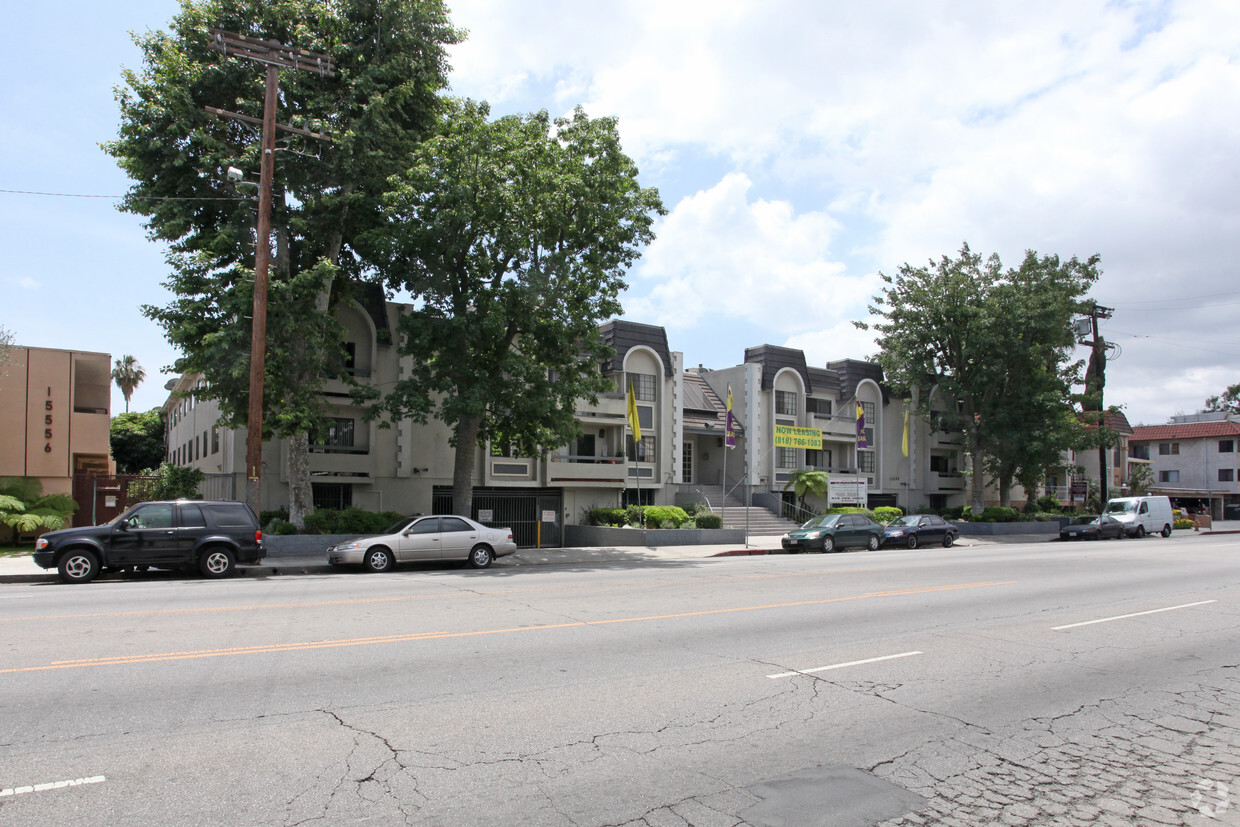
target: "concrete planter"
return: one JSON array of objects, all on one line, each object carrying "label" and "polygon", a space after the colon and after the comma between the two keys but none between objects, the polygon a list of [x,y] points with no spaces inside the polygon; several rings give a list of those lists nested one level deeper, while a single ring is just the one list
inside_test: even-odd
[{"label": "concrete planter", "polygon": [[565,525],[564,530],[564,546],[569,548],[588,547],[642,547],[744,543],[746,539],[744,529],[652,529],[620,528],[601,526]]},{"label": "concrete planter", "polygon": [[960,530],[960,536],[971,536],[976,537],[1033,534],[1042,534],[1058,536],[1061,526],[1070,518],[1062,518],[1044,522],[1033,521],[1023,522],[990,523],[986,522],[953,522]]}]

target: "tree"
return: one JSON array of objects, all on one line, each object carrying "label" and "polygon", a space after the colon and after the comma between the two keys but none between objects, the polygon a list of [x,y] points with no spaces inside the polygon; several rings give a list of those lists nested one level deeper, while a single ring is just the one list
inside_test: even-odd
[{"label": "tree", "polygon": [[784,490],[793,490],[795,495],[798,499],[798,506],[801,515],[797,521],[804,521],[805,513],[809,511],[807,504],[807,497],[811,495],[818,497],[824,497],[828,494],[829,477],[826,472],[818,470],[796,469],[791,472],[789,481],[784,485]]},{"label": "tree", "polygon": [[128,414],[130,399],[135,389],[144,379],[146,374],[144,370],[132,355],[126,355],[115,361],[115,365],[111,373],[111,377],[122,392],[125,400],[125,410]]},{"label": "tree", "polygon": [[[1079,437],[1071,387],[1079,381],[1082,363],[1069,361],[1074,342],[1068,324],[1081,307],[1084,295],[1099,276],[1097,255],[1084,262],[1027,252],[1020,268],[1005,271],[997,254],[984,259],[964,244],[956,260],[946,256],[919,269],[904,263],[895,277],[879,274],[885,285],[869,310],[882,321],[856,324],[878,331],[879,361],[890,384],[899,391],[936,387],[956,408],[938,416],[944,427],[961,429],[972,464],[970,505],[983,507],[984,469],[998,480],[1002,505],[1010,505],[1010,481],[1039,479]],[[919,393],[918,415],[929,417],[931,393]]]},{"label": "tree", "polygon": [[413,147],[434,123],[447,71],[445,47],[461,40],[440,0],[185,0],[167,32],[155,32],[136,37],[145,63],[142,72],[126,71],[117,95],[121,111],[120,135],[105,146],[134,182],[121,207],[146,217],[150,238],[168,244],[170,304],[142,307],[182,354],[171,367],[181,373],[201,373],[207,381],[197,395],[219,400],[223,426],[244,428],[247,414],[255,223],[253,201],[225,178],[229,165],[254,173],[261,161],[257,127],[208,114],[208,106],[260,117],[264,74],[254,63],[222,56],[208,47],[208,29],[214,27],[332,55],[338,73],[332,79],[309,72],[284,72],[280,79],[280,121],[301,127],[321,125],[333,138],[328,146],[287,136],[278,147],[272,225],[274,243],[267,327],[263,438],[289,438],[290,519],[299,525],[311,506],[307,440],[324,426],[320,389],[329,378],[342,378],[344,333],[331,314],[336,303],[348,299],[350,284],[362,276],[361,260],[353,246],[357,236],[383,220],[379,201],[389,177],[403,168]]},{"label": "tree", "polygon": [[199,488],[206,476],[200,469],[163,462],[155,471],[148,470],[146,478],[131,481],[127,489],[127,497],[130,505],[145,501],[181,499],[201,499]]},{"label": "tree", "polygon": [[119,473],[131,474],[158,467],[167,454],[164,424],[159,408],[144,412],[123,413],[112,419],[110,430],[110,445],[112,455]]},{"label": "tree", "polygon": [[579,109],[569,118],[550,120],[546,112],[489,120],[486,104],[464,101],[454,105],[435,136],[418,147],[387,198],[387,225],[373,236],[373,256],[389,288],[411,292],[418,304],[400,320],[401,352],[414,357],[411,369],[374,409],[424,422],[432,415],[451,426],[454,446],[453,509],[469,516],[476,447],[488,440],[509,444],[532,457],[575,437],[577,404],[611,388],[599,365],[608,354],[597,325],[619,312],[625,272],[652,238],[653,216],[665,212],[656,190],[638,185],[636,166],[621,150],[614,118],[590,119]]},{"label": "tree", "polygon": [[1210,397],[1206,399],[1202,412],[1223,412],[1233,414],[1240,414],[1240,383],[1229,386],[1221,395]]},{"label": "tree", "polygon": [[13,332],[8,330],[0,325],[0,377],[7,373],[6,364],[10,356],[14,338]]},{"label": "tree", "polygon": [[1130,464],[1129,468],[1128,485],[1130,496],[1142,496],[1149,492],[1154,482],[1153,471],[1148,464]]}]

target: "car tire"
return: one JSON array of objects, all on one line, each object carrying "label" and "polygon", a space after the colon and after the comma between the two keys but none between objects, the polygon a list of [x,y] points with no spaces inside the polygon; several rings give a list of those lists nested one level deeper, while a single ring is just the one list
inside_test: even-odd
[{"label": "car tire", "polygon": [[871,534],[867,541],[867,547],[871,552],[879,549],[881,545],[880,539],[875,535]]},{"label": "car tire", "polygon": [[70,550],[61,558],[58,568],[60,579],[65,583],[73,584],[90,582],[100,573],[100,565],[97,557],[93,552],[86,550]]},{"label": "car tire", "polygon": [[494,555],[492,551],[488,546],[483,545],[479,545],[470,550],[468,559],[468,563],[471,568],[478,569],[484,569],[490,566],[494,559]]},{"label": "car tire", "polygon": [[363,560],[363,567],[367,572],[378,573],[389,571],[393,568],[394,560],[391,551],[385,547],[381,546],[375,546],[366,550]]},{"label": "car tire", "polygon": [[224,578],[231,575],[235,568],[235,556],[231,550],[222,546],[214,546],[206,549],[202,554],[199,560],[199,571],[203,577],[214,579]]},{"label": "car tire", "polygon": [[953,546],[955,537],[950,533],[945,534],[941,545],[945,548],[949,548]]},{"label": "car tire", "polygon": [[1169,538],[1172,533],[1172,529],[1169,524],[1165,524],[1161,532],[1161,536],[1164,538]]},{"label": "car tire", "polygon": [[1138,539],[1143,539],[1146,533],[1143,526],[1139,525],[1133,535]]},{"label": "car tire", "polygon": [[908,549],[916,549],[920,543],[916,534],[910,534],[906,540],[906,545]]},{"label": "car tire", "polygon": [[835,549],[835,543],[832,537],[827,536],[822,538],[822,551],[826,553],[833,552]]}]

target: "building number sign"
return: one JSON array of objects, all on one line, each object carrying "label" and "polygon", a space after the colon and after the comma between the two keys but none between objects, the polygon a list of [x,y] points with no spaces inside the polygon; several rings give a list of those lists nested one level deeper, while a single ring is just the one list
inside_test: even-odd
[{"label": "building number sign", "polygon": [[[52,437],[53,414],[54,406],[53,402],[50,398],[45,401],[45,426],[44,437],[46,441],[44,449],[44,453],[51,453],[53,449],[50,441]],[[48,386],[48,396],[51,397],[51,388]]]}]

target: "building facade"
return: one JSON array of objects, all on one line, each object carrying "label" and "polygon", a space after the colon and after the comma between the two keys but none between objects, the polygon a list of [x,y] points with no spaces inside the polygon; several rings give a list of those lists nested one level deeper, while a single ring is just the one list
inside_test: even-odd
[{"label": "building facade", "polygon": [[111,356],[103,353],[12,346],[7,361],[0,368],[0,476],[38,478],[45,494],[61,493],[73,496],[73,477],[114,472],[110,452]]},{"label": "building facade", "polygon": [[1233,414],[1217,413],[1174,416],[1169,424],[1135,427],[1129,443],[1133,462],[1147,463],[1151,468],[1153,480],[1152,493],[1170,496],[1174,505],[1198,513],[1208,513],[1215,519],[1240,519],[1240,459],[1240,420]]}]

